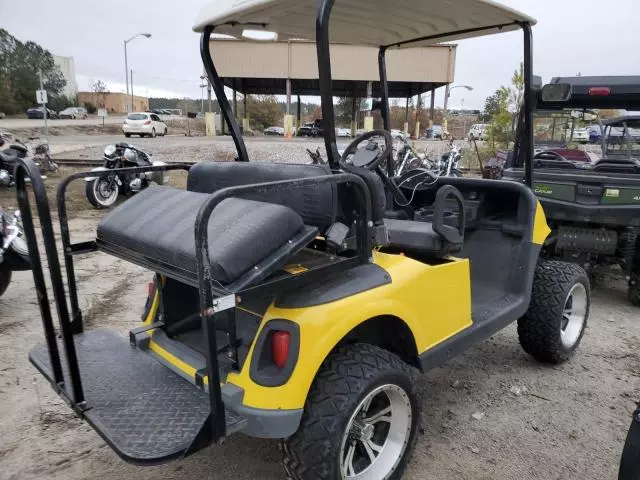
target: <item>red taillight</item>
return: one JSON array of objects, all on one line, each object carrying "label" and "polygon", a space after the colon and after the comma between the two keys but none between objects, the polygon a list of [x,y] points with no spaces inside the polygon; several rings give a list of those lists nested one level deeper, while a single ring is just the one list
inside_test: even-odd
[{"label": "red taillight", "polygon": [[148,120],[144,122],[144,125],[150,125],[152,123],[151,120]]},{"label": "red taillight", "polygon": [[291,336],[289,332],[283,331],[274,331],[271,335],[272,358],[275,365],[280,368],[284,368],[289,354]]},{"label": "red taillight", "polygon": [[154,295],[154,293],[155,283],[152,281],[148,283],[148,298],[151,299]]},{"label": "red taillight", "polygon": [[606,96],[610,95],[611,92],[609,87],[591,87],[588,92],[590,96]]}]

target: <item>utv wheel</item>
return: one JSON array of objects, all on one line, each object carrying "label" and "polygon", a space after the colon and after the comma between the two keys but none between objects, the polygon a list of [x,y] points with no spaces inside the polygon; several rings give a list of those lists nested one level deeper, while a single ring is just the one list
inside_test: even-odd
[{"label": "utv wheel", "polygon": [[369,344],[356,344],[341,348],[326,359],[316,377],[309,393],[299,430],[291,437],[282,441],[283,465],[288,478],[295,480],[378,479],[400,479],[415,445],[419,418],[419,404],[413,389],[412,368],[390,352]]},{"label": "utv wheel", "polygon": [[130,138],[131,136],[131,134],[130,133],[126,133],[124,134],[126,138]]},{"label": "utv wheel", "polygon": [[518,320],[518,335],[522,348],[539,361],[558,364],[567,360],[577,348],[585,331],[590,308],[590,284],[586,273],[579,265],[557,261],[541,261],[536,269],[529,308],[525,315]]},{"label": "utv wheel", "polygon": [[2,296],[8,287],[10,283],[12,276],[12,271],[5,268],[1,268],[3,269],[0,269],[0,296]]}]

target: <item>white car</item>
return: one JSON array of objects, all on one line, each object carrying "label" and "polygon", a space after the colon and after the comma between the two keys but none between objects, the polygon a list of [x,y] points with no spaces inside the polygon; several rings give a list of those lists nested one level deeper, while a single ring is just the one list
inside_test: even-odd
[{"label": "white car", "polygon": [[404,131],[395,129],[393,129],[390,131],[392,138],[396,139],[397,138],[398,138],[404,141],[406,139],[406,135]]},{"label": "white car", "polygon": [[82,107],[69,107],[61,111],[60,111],[58,115],[61,120],[66,118],[71,119],[86,119],[88,115],[87,110]]},{"label": "white car", "polygon": [[488,132],[487,124],[473,124],[470,129],[468,135],[469,140],[479,140],[484,141]]},{"label": "white car", "polygon": [[156,113],[136,112],[128,115],[122,127],[122,131],[127,138],[133,135],[155,137],[158,135],[165,136],[168,130],[166,125]]},{"label": "white car", "polygon": [[589,131],[585,128],[579,128],[575,127],[573,131],[573,137],[572,135],[571,128],[566,128],[565,136],[566,142],[570,142],[589,143]]},{"label": "white car", "polygon": [[347,128],[336,128],[336,136],[339,137],[346,138],[350,138],[351,136],[351,130]]}]

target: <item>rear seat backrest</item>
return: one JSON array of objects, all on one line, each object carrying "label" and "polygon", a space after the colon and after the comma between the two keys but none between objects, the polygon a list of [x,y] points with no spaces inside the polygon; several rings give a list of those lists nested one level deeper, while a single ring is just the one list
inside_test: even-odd
[{"label": "rear seat backrest", "polygon": [[[327,166],[317,165],[249,162],[248,162],[208,162],[194,165],[190,170],[187,181],[187,190],[202,193],[213,193],[218,190],[229,187],[260,183],[306,178],[331,174],[331,170]],[[254,200],[284,205],[290,207],[300,215],[306,225],[315,226],[323,232],[335,222],[338,210],[337,189],[336,184],[324,184],[318,186],[264,193],[252,192],[238,197]]]}]

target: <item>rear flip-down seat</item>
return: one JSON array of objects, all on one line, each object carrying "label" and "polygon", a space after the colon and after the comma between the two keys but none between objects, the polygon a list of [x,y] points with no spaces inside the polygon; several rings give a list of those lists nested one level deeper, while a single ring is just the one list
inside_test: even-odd
[{"label": "rear flip-down seat", "polygon": [[[190,284],[197,285],[197,274],[195,250],[195,224],[199,208],[209,198],[209,194],[180,190],[168,187],[151,187],[135,195],[103,218],[98,227],[97,234],[97,246],[104,251]],[[255,282],[282,267],[291,256],[303,248],[317,235],[318,229],[312,226],[305,226],[300,215],[288,206],[240,198],[229,198],[222,201],[212,212],[208,227],[209,257],[213,279],[224,285],[232,284],[252,270],[260,270],[262,275],[253,275]]]}]

